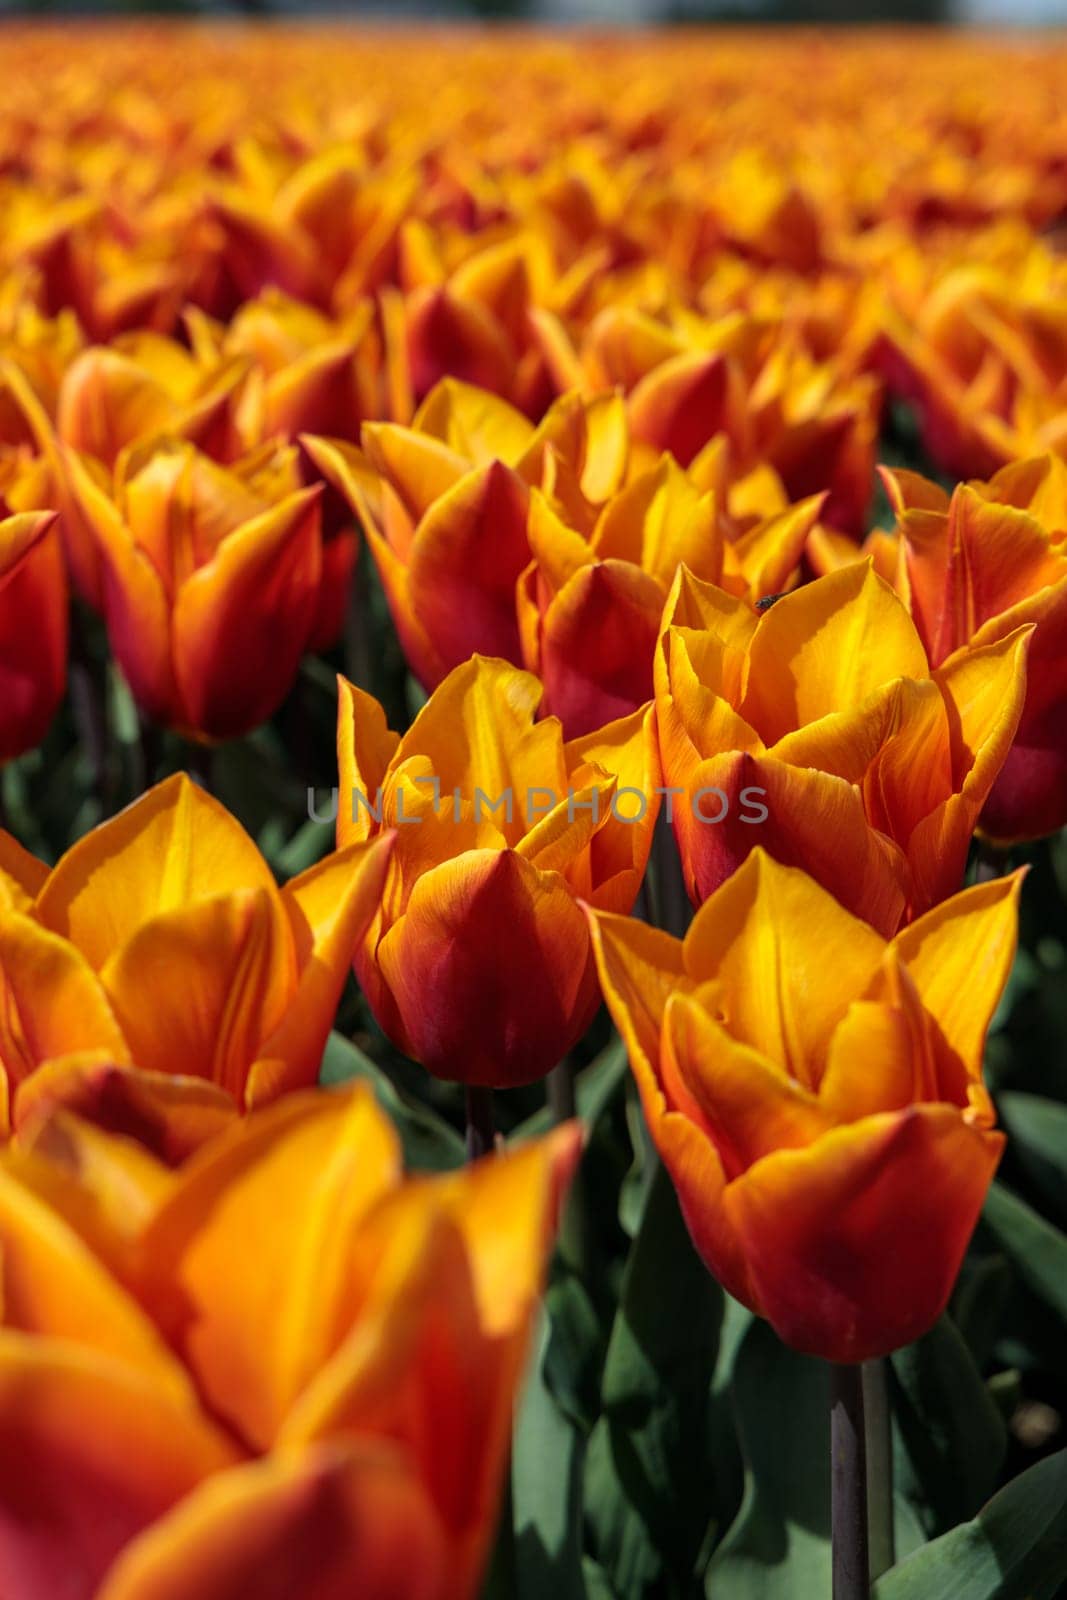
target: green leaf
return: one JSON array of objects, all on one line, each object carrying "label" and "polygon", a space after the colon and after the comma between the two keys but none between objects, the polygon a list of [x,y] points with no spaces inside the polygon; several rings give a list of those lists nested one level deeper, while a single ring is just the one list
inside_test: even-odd
[{"label": "green leaf", "polygon": [[319,1084],[330,1087],[361,1080],[370,1084],[380,1105],[394,1123],[401,1141],[405,1165],[412,1170],[445,1171],[461,1165],[464,1159],[464,1144],[458,1133],[426,1107],[404,1096],[384,1071],[350,1041],[337,1032],[332,1032],[327,1043],[320,1071]]},{"label": "green leaf", "polygon": [[1063,1319],[1067,1319],[1067,1236],[996,1180],[990,1188],[982,1215],[983,1222],[1009,1257],[1024,1283]]},{"label": "green leaf", "polygon": [[1066,1449],[1046,1459],[1015,1478],[991,1500],[973,1520],[960,1525],[898,1564],[875,1585],[874,1600],[1055,1600],[1067,1578],[1067,1453]]},{"label": "green leaf", "polygon": [[606,1337],[593,1302],[581,1277],[557,1253],[553,1277],[545,1296],[549,1327],[544,1366],[544,1379],[561,1411],[587,1433],[592,1429],[600,1410],[600,1380]]},{"label": "green leaf", "polygon": [[735,1359],[732,1389],[745,1464],[745,1490],[740,1510],[708,1567],[706,1589],[709,1600],[800,1600],[829,1594],[831,1580],[829,1526],[829,1377],[827,1364],[787,1349],[764,1321],[754,1320],[744,1335]]},{"label": "green leaf", "polygon": [[709,1520],[714,1463],[709,1450],[710,1391],[723,1312],[723,1294],[692,1247],[668,1173],[660,1166],[652,1182],[639,1231],[630,1252],[604,1367],[602,1399],[616,1492],[630,1503],[655,1553],[642,1555],[640,1587],[601,1554],[609,1579],[628,1600],[653,1591],[647,1587],[658,1565],[667,1570],[679,1588],[690,1580]]},{"label": "green leaf", "polygon": [[1067,1224],[1067,1105],[1040,1095],[1018,1092],[1005,1092],[998,1096],[997,1107],[1000,1118],[1010,1136],[1012,1153],[1057,1221]]},{"label": "green leaf", "polygon": [[587,1555],[583,1559],[582,1570],[585,1583],[585,1592],[586,1600],[619,1600],[601,1566]]},{"label": "green leaf", "polygon": [[1007,1445],[1007,1433],[1002,1416],[952,1319],[944,1315],[924,1337],[890,1357],[892,1411],[904,1449],[898,1451],[898,1482],[915,1505],[929,1533],[943,1531],[975,1513],[995,1488]]},{"label": "green leaf", "polygon": [[968,1257],[952,1300],[952,1314],[956,1327],[966,1343],[976,1364],[983,1367],[991,1358],[1000,1330],[1004,1311],[1014,1283],[1014,1274],[1009,1263],[1003,1255],[997,1254],[984,1257]]},{"label": "green leaf", "polygon": [[543,1313],[535,1345],[535,1356],[520,1404],[513,1448],[512,1480],[516,1573],[516,1600],[585,1600],[586,1588],[582,1570],[582,1514],[581,1485],[585,1446],[584,1434],[561,1412],[546,1381],[545,1364],[550,1338],[548,1317]]},{"label": "green leaf", "polygon": [[596,1570],[612,1594],[630,1600],[663,1595],[664,1562],[645,1520],[625,1491],[622,1467],[616,1457],[615,1440],[606,1417],[601,1417],[590,1436],[583,1475],[583,1494],[586,1518],[596,1557]]}]

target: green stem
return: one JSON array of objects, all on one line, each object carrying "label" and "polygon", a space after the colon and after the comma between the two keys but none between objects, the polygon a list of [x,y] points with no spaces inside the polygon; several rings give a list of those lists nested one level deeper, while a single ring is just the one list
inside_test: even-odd
[{"label": "green stem", "polygon": [[492,1089],[469,1084],[465,1089],[466,1119],[466,1156],[469,1163],[493,1152],[495,1146],[495,1128]]},{"label": "green stem", "polygon": [[549,1074],[546,1083],[547,1099],[554,1123],[558,1124],[574,1119],[577,1110],[575,1094],[574,1071],[572,1064],[568,1058],[564,1058]]},{"label": "green stem", "polygon": [[868,1521],[870,1552],[870,1574],[872,1583],[895,1564],[895,1545],[893,1483],[893,1445],[885,1360],[874,1360],[863,1363],[862,1374],[868,1472]]},{"label": "green stem", "polygon": [[831,1523],[833,1600],[870,1600],[866,1454],[862,1369],[857,1365],[831,1364]]}]

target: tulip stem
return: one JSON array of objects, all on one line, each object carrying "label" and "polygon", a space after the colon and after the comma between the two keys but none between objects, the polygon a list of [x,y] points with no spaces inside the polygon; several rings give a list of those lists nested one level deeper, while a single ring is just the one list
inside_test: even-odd
[{"label": "tulip stem", "polygon": [[571,1120],[576,1114],[576,1106],[574,1072],[570,1059],[564,1058],[548,1075],[546,1086],[548,1103],[554,1123],[558,1124]]},{"label": "tulip stem", "polygon": [[468,1162],[472,1162],[492,1152],[495,1146],[495,1131],[492,1090],[484,1086],[468,1085],[465,1090],[466,1118],[466,1156]]},{"label": "tulip stem", "polygon": [[870,1591],[865,1424],[862,1368],[858,1365],[831,1364],[831,1500],[832,1588],[833,1600],[868,1600]]},{"label": "tulip stem", "polygon": [[862,1375],[868,1469],[870,1573],[872,1583],[895,1564],[895,1541],[893,1487],[893,1445],[885,1360],[873,1360],[863,1363]]}]

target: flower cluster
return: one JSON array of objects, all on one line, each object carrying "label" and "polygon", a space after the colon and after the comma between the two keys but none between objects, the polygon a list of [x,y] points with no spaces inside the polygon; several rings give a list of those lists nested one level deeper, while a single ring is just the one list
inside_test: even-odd
[{"label": "flower cluster", "polygon": [[[992,46],[953,40],[761,41],[659,38],[635,47],[576,40],[358,39],[314,32],[203,36],[127,30],[65,38],[8,29],[0,123],[0,779],[47,761],[73,725],[70,616],[106,643],[104,713],[126,706],[144,767],[124,810],[107,793],[46,861],[0,829],[0,1457],[0,1591],[11,1600],[152,1600],[295,1592],[389,1600],[473,1600],[488,1556],[531,1319],[580,1134],[571,1124],[446,1177],[403,1179],[396,1131],[367,1091],[317,1088],[348,976],[392,1049],[472,1097],[536,1084],[582,1045],[603,999],[629,1054],[645,1122],[710,1272],[795,1348],[846,1363],[883,1355],[925,1334],[946,1306],[1005,1141],[981,1071],[986,1031],[1012,968],[1021,874],[963,886],[973,839],[1004,850],[1067,825],[1067,54],[1019,46],[1026,94],[1005,97]],[[157,757],[299,742],[306,685],[337,682],[336,847],[283,875],[250,820]],[[407,680],[399,709],[353,669],[375,608]],[[679,869],[696,917],[666,915],[670,875]]]}]

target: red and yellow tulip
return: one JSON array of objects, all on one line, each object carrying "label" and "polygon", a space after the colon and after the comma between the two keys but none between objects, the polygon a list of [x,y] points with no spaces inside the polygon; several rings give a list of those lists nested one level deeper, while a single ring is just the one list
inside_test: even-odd
[{"label": "red and yellow tulip", "polygon": [[985,1032],[1012,966],[1019,876],[982,884],[940,904],[888,942],[844,909],[814,880],[758,851],[701,907],[683,942],[628,918],[589,911],[589,918],[604,997],[626,1043],[652,1137],[673,1179],[693,1242],[713,1273],[734,1296],[767,1318],[787,1344],[840,1363],[874,1358],[921,1337],[943,1311],[1004,1144],[980,1073]]},{"label": "red and yellow tulip", "polygon": [[1067,824],[1067,519],[1067,468],[1059,457],[1049,455],[1008,465],[987,483],[960,484],[952,496],[910,473],[885,473],[897,512],[901,547],[898,580],[933,663],[940,663],[962,648],[995,646],[1020,626],[1034,625],[1029,651],[1025,700],[1011,750],[982,810],[979,827],[991,839],[1006,843],[1051,833]]},{"label": "red and yellow tulip", "polygon": [[546,710],[560,717],[568,736],[578,736],[636,709],[652,696],[654,655],[665,599],[680,563],[685,562],[694,574],[750,601],[784,589],[792,580],[822,505],[821,496],[755,523],[736,539],[726,508],[712,490],[704,491],[666,454],[654,468],[635,477],[601,508],[588,535],[537,490],[532,491],[528,531],[533,560],[518,582],[518,612],[525,664],[544,681]]},{"label": "red and yellow tulip", "polygon": [[388,730],[378,701],[341,680],[338,732],[340,783],[336,839],[343,850],[395,826],[395,845],[380,907],[359,943],[355,972],[380,1025],[396,1044],[438,1077],[504,1087],[544,1077],[582,1035],[596,1009],[598,994],[588,936],[577,900],[624,912],[631,908],[643,876],[658,806],[658,767],[650,707],[566,744],[556,718],[534,723],[541,690],[537,680],[501,661],[476,657],[447,676],[402,738]]},{"label": "red and yellow tulip", "polygon": [[530,485],[563,478],[577,497],[606,496],[620,483],[626,467],[628,444],[621,407],[567,397],[552,407],[537,428],[499,397],[453,380],[439,384],[419,409],[410,428],[384,422],[364,426],[362,453],[337,441],[307,438],[304,445],[327,480],[346,494],[362,521],[409,666],[427,688],[434,688],[453,667],[478,653],[522,661],[514,590],[530,556],[527,527]]},{"label": "red and yellow tulip", "polygon": [[664,613],[664,630],[656,660],[656,704],[664,783],[672,790],[672,817],[689,892],[696,905],[708,898],[759,844],[784,865],[802,866],[848,908],[886,935],[953,893],[962,880],[971,836],[1016,734],[1026,689],[1025,656],[1031,629],[1020,625],[987,643],[974,643],[933,666],[904,603],[867,563],[855,563],[781,598],[758,616],[745,602],[680,570]]},{"label": "red and yellow tulip", "polygon": [[63,1114],[31,1146],[0,1156],[0,1243],[5,1265],[0,1374],[0,1591],[19,1600],[233,1600],[240,1594],[300,1593],[304,1600],[332,1600],[357,1588],[364,1600],[474,1600],[495,1524],[515,1396],[560,1197],[576,1155],[575,1129],[443,1179],[402,1182],[396,1133],[366,1090],[294,1096],[215,1141],[174,1177],[126,1141],[112,1141]]},{"label": "red and yellow tulip", "polygon": [[4,1127],[26,1125],[55,1102],[70,1103],[95,1119],[134,1133],[169,1159],[177,1159],[235,1114],[314,1082],[353,951],[378,910],[390,841],[347,846],[279,889],[266,863],[238,821],[190,780],[178,774],[76,843],[51,871],[0,832],[0,1078]]},{"label": "red and yellow tulip", "polygon": [[221,467],[189,443],[161,445],[132,466],[113,499],[76,454],[68,450],[64,457],[69,496],[96,544],[102,575],[103,606],[112,648],[137,703],[148,716],[193,738],[214,741],[244,734],[272,715],[290,688],[316,622],[320,597],[322,546],[318,488],[299,488],[295,450],[252,458],[231,468]]}]

